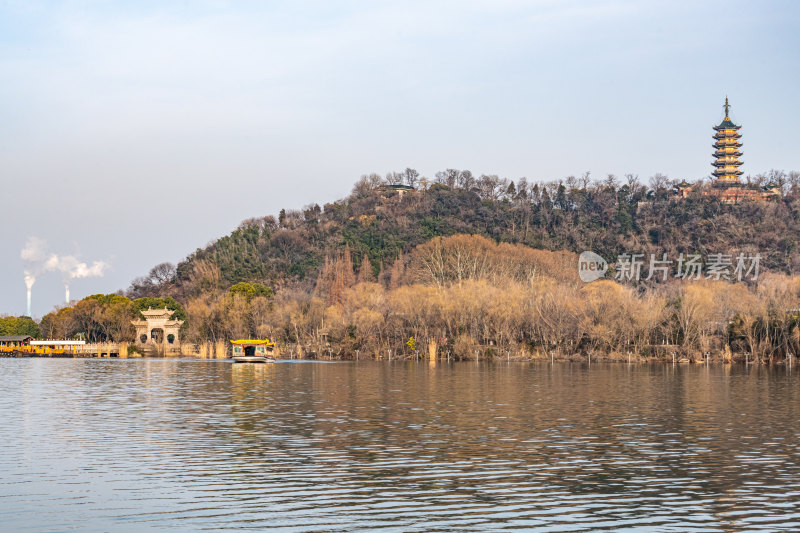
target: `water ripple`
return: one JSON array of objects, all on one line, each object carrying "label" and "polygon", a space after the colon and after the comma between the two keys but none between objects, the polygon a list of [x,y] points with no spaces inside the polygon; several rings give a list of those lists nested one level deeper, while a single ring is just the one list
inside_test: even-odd
[{"label": "water ripple", "polygon": [[219,361],[169,360],[44,360],[0,359],[3,423],[0,427],[0,524],[13,531],[271,530],[278,531],[641,531],[692,531],[797,530],[800,526],[800,452],[796,451],[799,399],[794,374],[772,369],[686,366],[476,364],[438,365],[403,363],[233,365]]}]

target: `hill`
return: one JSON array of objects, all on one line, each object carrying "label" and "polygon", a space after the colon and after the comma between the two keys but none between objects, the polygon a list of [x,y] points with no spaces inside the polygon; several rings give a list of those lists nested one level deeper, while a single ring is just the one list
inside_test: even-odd
[{"label": "hill", "polygon": [[[402,174],[390,174],[387,181],[374,174],[362,177],[347,198],[321,206],[314,204],[300,210],[283,211],[278,215],[246,220],[230,234],[196,251],[176,266],[162,264],[133,282],[127,293],[132,297],[169,295],[184,301],[211,287],[224,289],[242,281],[258,282],[279,289],[287,286],[311,289],[327,257],[336,256],[347,244],[357,270],[367,258],[376,277],[383,276],[398,256],[435,237],[462,234],[483,235],[497,242],[516,243],[543,250],[595,251],[612,263],[622,253],[666,254],[675,258],[680,253],[761,253],[763,269],[789,274],[800,271],[800,205],[797,201],[797,173],[789,174],[793,181],[783,180],[787,194],[780,202],[728,205],[701,195],[676,200],[667,182],[657,176],[649,188],[630,175],[622,183],[611,176],[600,183],[571,178],[546,184],[532,184],[523,179],[513,182],[493,176],[474,177],[467,171],[446,170],[432,184],[420,183],[411,169]],[[416,191],[401,193],[386,185],[403,180],[419,187]]]}]

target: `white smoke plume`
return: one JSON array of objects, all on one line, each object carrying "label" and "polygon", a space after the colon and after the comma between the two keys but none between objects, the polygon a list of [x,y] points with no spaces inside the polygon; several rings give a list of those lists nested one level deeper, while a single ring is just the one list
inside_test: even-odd
[{"label": "white smoke plume", "polygon": [[95,261],[90,265],[84,262],[79,261],[76,257],[70,255],[66,256],[59,256],[53,253],[45,263],[47,270],[61,272],[63,277],[65,288],[65,295],[66,303],[70,303],[70,285],[72,280],[76,279],[92,277],[102,277],[108,267],[107,263],[103,261]]},{"label": "white smoke plume", "polygon": [[20,255],[25,262],[24,277],[27,289],[27,312],[30,317],[31,310],[31,290],[38,276],[45,272],[61,272],[64,279],[66,303],[70,302],[69,284],[75,279],[93,277],[102,277],[110,265],[103,261],[94,261],[90,265],[71,255],[60,256],[53,253],[48,254],[46,241],[37,237],[29,237]]},{"label": "white smoke plume", "polygon": [[47,255],[47,244],[45,240],[37,237],[29,237],[26,242],[25,246],[22,250],[20,256],[28,264],[35,264],[44,261]]}]

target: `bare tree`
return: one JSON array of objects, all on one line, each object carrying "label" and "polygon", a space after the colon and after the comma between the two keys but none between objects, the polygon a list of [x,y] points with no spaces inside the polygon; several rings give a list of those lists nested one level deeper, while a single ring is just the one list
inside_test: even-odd
[{"label": "bare tree", "polygon": [[796,171],[790,171],[787,176],[788,186],[788,193],[794,196],[800,194],[800,172]]},{"label": "bare tree", "polygon": [[299,258],[305,251],[306,244],[303,238],[294,230],[280,230],[272,236],[270,243],[273,247],[280,249],[285,260],[290,262]]},{"label": "bare tree", "polygon": [[466,190],[470,190],[475,184],[475,179],[471,171],[467,170],[459,171],[456,183],[458,187]]},{"label": "bare tree", "polygon": [[446,185],[451,188],[456,186],[459,175],[459,171],[455,169],[447,169],[444,171],[440,171],[435,174],[436,182],[442,184]]},{"label": "bare tree", "polygon": [[165,285],[174,282],[176,274],[176,268],[174,264],[168,262],[164,262],[157,265],[151,269],[148,275],[148,279],[153,283],[157,285]]},{"label": "bare tree", "polygon": [[419,177],[419,173],[414,169],[410,168],[406,168],[403,173],[403,177],[407,185],[411,187],[415,187]]},{"label": "bare tree", "polygon": [[580,188],[585,190],[588,186],[591,181],[590,177],[591,173],[587,170],[581,177],[578,182],[580,184]]},{"label": "bare tree", "polygon": [[403,174],[396,172],[387,172],[385,179],[386,183],[393,185],[398,185],[402,183],[403,179]]},{"label": "bare tree", "polygon": [[650,187],[655,193],[661,192],[667,190],[669,178],[667,176],[660,173],[657,173],[651,177],[650,176],[649,183]]},{"label": "bare tree", "polygon": [[776,185],[783,195],[788,194],[790,190],[789,183],[789,178],[785,171],[772,169],[767,174],[768,184]]}]

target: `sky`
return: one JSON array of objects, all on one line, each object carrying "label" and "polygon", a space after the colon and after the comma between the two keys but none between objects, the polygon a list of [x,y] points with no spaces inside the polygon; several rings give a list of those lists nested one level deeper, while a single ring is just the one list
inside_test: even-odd
[{"label": "sky", "polygon": [[[0,315],[26,313],[25,263],[20,253],[31,237],[48,253],[86,266],[95,274],[71,280],[71,298],[122,290],[157,263],[177,261],[234,229],[244,219],[344,198],[361,174],[415,168],[425,177],[449,167],[531,181],[549,181],[589,171],[595,177],[636,173],[644,182],[656,172],[691,181],[710,175],[712,126],[723,118],[723,98],[730,97],[732,119],[742,125],[744,173],[754,174],[772,169],[800,170],[797,90],[800,80],[800,2],[684,1],[383,1],[74,1],[0,0],[0,217]],[[38,318],[65,302],[63,271],[40,272],[32,289],[32,314]]]}]

